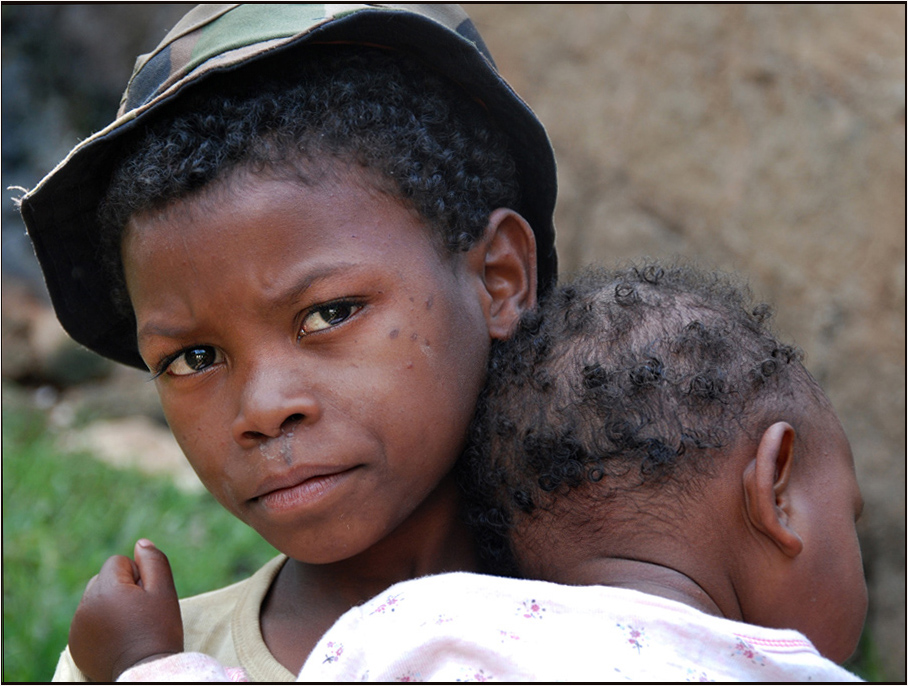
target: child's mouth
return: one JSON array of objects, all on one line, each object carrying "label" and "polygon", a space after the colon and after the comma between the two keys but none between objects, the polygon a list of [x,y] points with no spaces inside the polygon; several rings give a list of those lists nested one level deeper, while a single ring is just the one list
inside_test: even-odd
[{"label": "child's mouth", "polygon": [[356,468],[354,467],[302,476],[289,479],[289,484],[286,479],[278,485],[269,485],[267,482],[260,495],[255,496],[252,500],[258,503],[270,511],[279,512],[310,506],[325,496],[339,484]]}]

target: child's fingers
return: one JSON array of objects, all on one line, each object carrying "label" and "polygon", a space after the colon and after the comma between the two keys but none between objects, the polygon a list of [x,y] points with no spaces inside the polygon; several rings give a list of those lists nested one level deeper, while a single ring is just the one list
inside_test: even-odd
[{"label": "child's fingers", "polygon": [[165,554],[155,547],[153,543],[145,539],[140,539],[135,545],[135,560],[141,580],[140,583],[145,590],[154,594],[163,594],[177,597],[172,574],[168,559]]},{"label": "child's fingers", "polygon": [[103,565],[99,573],[93,580],[89,582],[89,586],[93,585],[96,579],[106,583],[113,582],[119,584],[134,585],[139,581],[138,569],[131,559],[121,555],[117,555],[107,559]]},{"label": "child's fingers", "polygon": [[99,575],[96,574],[89,580],[83,593],[87,594],[91,589],[94,584],[98,581]]}]

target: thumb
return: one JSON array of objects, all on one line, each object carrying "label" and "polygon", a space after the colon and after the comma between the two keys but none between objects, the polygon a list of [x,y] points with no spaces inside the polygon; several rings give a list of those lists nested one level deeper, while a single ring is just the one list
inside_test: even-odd
[{"label": "thumb", "polygon": [[135,561],[139,571],[140,583],[147,592],[158,595],[170,595],[177,597],[173,577],[168,559],[165,554],[155,547],[153,543],[146,539],[140,539],[136,544],[134,551]]}]

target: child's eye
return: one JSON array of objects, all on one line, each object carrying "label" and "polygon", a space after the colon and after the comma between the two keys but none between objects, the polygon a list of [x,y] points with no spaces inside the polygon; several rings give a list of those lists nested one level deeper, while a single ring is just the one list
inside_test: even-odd
[{"label": "child's eye", "polygon": [[223,354],[214,347],[206,346],[200,346],[184,350],[179,353],[167,363],[162,372],[172,376],[185,376],[200,372],[215,364],[223,361]]},{"label": "child's eye", "polygon": [[342,301],[318,306],[309,311],[302,321],[298,335],[298,339],[310,334],[333,327],[343,322],[360,310],[363,306],[352,302]]}]

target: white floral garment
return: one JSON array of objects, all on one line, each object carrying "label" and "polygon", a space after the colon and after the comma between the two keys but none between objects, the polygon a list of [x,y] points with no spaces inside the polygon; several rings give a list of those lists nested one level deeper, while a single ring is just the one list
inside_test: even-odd
[{"label": "white floral garment", "polygon": [[[318,643],[301,670],[298,681],[475,681],[645,681],[649,682],[770,681],[861,681],[857,677],[819,655],[810,641],[797,631],[768,629],[707,615],[687,605],[631,590],[599,586],[565,586],[539,581],[507,579],[466,573],[450,573],[403,582],[344,614]],[[135,667],[122,675],[120,681],[245,681],[243,670],[225,669],[206,656],[189,653]]]}]

